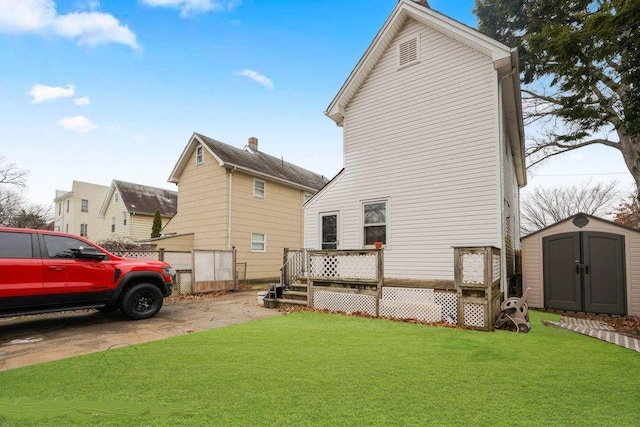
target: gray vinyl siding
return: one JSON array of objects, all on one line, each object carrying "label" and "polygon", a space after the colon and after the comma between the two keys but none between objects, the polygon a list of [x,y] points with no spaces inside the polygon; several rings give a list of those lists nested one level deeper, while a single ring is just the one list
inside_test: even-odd
[{"label": "gray vinyl siding", "polygon": [[[305,247],[318,248],[319,213],[339,210],[339,249],[363,248],[362,201],[388,199],[388,244],[385,251],[385,277],[453,280],[453,246],[501,246],[500,202],[500,149],[497,119],[497,78],[491,59],[440,33],[410,19],[384,53],[345,110],[344,133],[345,172],[305,206]],[[401,70],[397,69],[396,40],[420,33],[421,62]]]}]

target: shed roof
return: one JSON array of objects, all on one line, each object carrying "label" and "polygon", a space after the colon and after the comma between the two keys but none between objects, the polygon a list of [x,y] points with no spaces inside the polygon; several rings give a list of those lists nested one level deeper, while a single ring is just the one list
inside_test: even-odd
[{"label": "shed roof", "polygon": [[566,222],[573,221],[576,217],[580,216],[584,216],[590,220],[594,220],[602,222],[622,229],[636,232],[640,232],[640,230],[622,225],[609,220],[592,215],[584,213],[578,213],[562,220],[531,233],[525,236],[521,237],[521,241],[542,232],[550,229]]},{"label": "shed roof", "polygon": [[325,177],[288,162],[260,151],[254,151],[250,149],[240,149],[205,136],[198,133],[194,133],[173,170],[168,182],[178,183],[180,175],[197,146],[201,144],[217,159],[220,166],[239,169],[250,174],[277,181],[293,186],[315,192],[324,186],[329,181]]}]

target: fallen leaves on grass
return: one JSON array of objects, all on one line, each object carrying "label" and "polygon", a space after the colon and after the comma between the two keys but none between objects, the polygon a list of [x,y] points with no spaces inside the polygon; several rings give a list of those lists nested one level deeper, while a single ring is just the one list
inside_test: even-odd
[{"label": "fallen leaves on grass", "polygon": [[609,316],[594,315],[588,317],[593,320],[597,320],[608,324],[615,328],[617,332],[634,337],[640,339],[640,317],[636,316]]}]

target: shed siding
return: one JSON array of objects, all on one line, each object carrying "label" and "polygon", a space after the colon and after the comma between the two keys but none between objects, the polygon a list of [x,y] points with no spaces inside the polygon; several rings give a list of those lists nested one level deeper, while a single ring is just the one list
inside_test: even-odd
[{"label": "shed siding", "polygon": [[544,308],[543,270],[543,254],[542,239],[548,236],[567,232],[592,231],[617,234],[624,236],[625,252],[625,265],[627,309],[628,314],[640,315],[640,233],[599,220],[590,217],[590,222],[584,227],[580,229],[573,225],[571,221],[562,222],[552,226],[545,230],[522,239],[523,261],[523,288],[530,288],[527,303],[532,308]]},{"label": "shed siding", "polygon": [[[499,212],[495,205],[500,196],[498,185],[499,163],[495,109],[498,104],[496,74],[491,59],[438,32],[412,20],[408,20],[346,108],[344,123],[345,172],[325,191],[308,204],[305,215],[306,236],[305,247],[318,247],[318,218],[320,212],[339,211],[340,249],[359,248],[363,247],[362,214],[362,201],[389,198],[388,243],[385,253],[385,276],[403,278],[453,279],[453,246],[502,245]],[[397,70],[396,40],[416,34],[420,35],[421,63]]]}]

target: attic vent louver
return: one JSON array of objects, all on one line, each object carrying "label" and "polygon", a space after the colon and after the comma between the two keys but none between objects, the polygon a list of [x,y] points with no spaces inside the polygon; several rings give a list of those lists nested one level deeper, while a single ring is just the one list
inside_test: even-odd
[{"label": "attic vent louver", "polygon": [[398,43],[398,68],[403,67],[414,64],[419,61],[419,40],[417,36],[415,36],[408,39],[403,40]]}]

